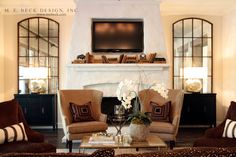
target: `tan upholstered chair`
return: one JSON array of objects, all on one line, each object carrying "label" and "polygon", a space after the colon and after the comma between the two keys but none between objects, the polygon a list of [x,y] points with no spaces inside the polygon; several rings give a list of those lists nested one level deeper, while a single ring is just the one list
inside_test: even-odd
[{"label": "tan upholstered chair", "polygon": [[[82,137],[86,135],[90,135],[95,132],[107,131],[108,126],[106,122],[107,117],[106,115],[101,113],[101,103],[103,94],[101,91],[93,90],[59,90],[58,93],[58,102],[61,114],[63,129],[67,142],[67,146],[69,146],[69,150],[71,153],[72,147],[72,141],[75,140],[81,139]],[[90,101],[91,101],[91,104],[92,116],[95,120],[96,121],[80,122],[73,123],[72,120],[73,120],[72,115],[70,111],[70,102],[80,105],[82,105]]]},{"label": "tan upholstered chair", "polygon": [[178,90],[170,89],[168,95],[168,99],[166,100],[158,93],[153,90],[147,89],[146,89],[139,92],[139,96],[141,104],[141,111],[144,112],[152,112],[152,107],[150,104],[151,101],[155,102],[159,104],[163,104],[167,101],[171,101],[170,118],[170,122],[162,122],[152,121],[151,125],[150,126],[150,132],[151,134],[155,134],[157,135],[165,141],[169,141],[170,143],[170,147],[171,149],[175,146],[176,136],[178,132],[179,124],[183,101],[183,97],[184,95],[182,90]]}]

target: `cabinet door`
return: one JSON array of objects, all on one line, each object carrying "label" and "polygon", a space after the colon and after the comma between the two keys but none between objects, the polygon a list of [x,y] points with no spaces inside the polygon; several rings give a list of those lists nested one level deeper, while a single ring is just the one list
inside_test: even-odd
[{"label": "cabinet door", "polygon": [[42,106],[39,98],[37,97],[30,97],[32,98],[28,98],[30,99],[30,103],[27,107],[28,111],[29,109],[28,115],[30,118],[27,122],[32,125],[40,125],[43,121]]},{"label": "cabinet door", "polygon": [[214,125],[215,127],[216,119],[216,95],[214,94],[207,94],[203,96],[202,97],[202,105],[204,110],[204,114],[202,115],[204,115],[203,124],[207,124]]},{"label": "cabinet door", "polygon": [[53,96],[43,96],[40,98],[41,108],[41,114],[42,118],[41,116],[42,122],[44,124],[49,124],[47,125],[53,124],[54,110],[54,101]]},{"label": "cabinet door", "polygon": [[16,97],[18,96],[14,97],[18,100],[19,104],[21,107],[26,121],[28,122],[30,118],[28,114],[29,113],[28,106],[29,102],[27,98],[23,97],[22,98],[20,97]]},{"label": "cabinet door", "polygon": [[216,103],[215,102],[215,94],[185,94],[184,99],[183,107],[181,117],[181,124],[190,125],[215,125],[215,111],[216,113],[215,107]]}]

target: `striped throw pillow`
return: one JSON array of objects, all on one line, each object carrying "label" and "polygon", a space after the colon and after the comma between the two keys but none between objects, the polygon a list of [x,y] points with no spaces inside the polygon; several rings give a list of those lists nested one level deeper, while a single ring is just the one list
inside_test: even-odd
[{"label": "striped throw pillow", "polygon": [[21,141],[28,141],[28,140],[25,130],[23,123],[22,122],[17,124],[16,124],[6,127],[2,129],[0,129],[0,144],[7,143],[5,142]]},{"label": "striped throw pillow", "polygon": [[223,135],[223,137],[232,138],[236,138],[236,121],[235,121],[228,119],[227,118],[225,125]]}]

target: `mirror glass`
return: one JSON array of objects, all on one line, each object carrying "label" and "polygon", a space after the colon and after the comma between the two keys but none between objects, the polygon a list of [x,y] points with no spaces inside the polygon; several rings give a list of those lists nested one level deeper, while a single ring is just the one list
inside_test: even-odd
[{"label": "mirror glass", "polygon": [[50,93],[56,93],[58,88],[59,76],[59,33],[59,23],[51,19],[42,17],[34,17],[28,18],[23,20],[18,23],[18,68],[18,94],[39,93],[43,94]]},{"label": "mirror glass", "polygon": [[212,72],[213,71],[212,66],[212,56],[213,52],[212,47],[212,30],[213,24],[203,19],[197,18],[186,18],[176,21],[173,25],[173,58],[174,56],[173,63],[174,67],[173,74],[173,87],[176,89],[189,89],[185,87],[187,86],[186,81],[190,79],[193,80],[199,79],[202,84],[202,89],[199,91],[190,91],[193,92],[199,92],[208,93],[212,92],[213,77]]}]

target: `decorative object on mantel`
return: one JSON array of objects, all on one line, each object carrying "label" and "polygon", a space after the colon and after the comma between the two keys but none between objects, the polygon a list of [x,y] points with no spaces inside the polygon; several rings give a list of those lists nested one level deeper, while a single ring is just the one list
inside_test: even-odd
[{"label": "decorative object on mantel", "polygon": [[156,53],[151,53],[148,55],[148,59],[149,63],[153,63],[156,56]]},{"label": "decorative object on mantel", "polygon": [[109,63],[109,62],[106,56],[104,55],[101,56],[102,60],[102,63]]},{"label": "decorative object on mantel", "polygon": [[122,54],[118,56],[110,57],[109,57],[105,55],[94,55],[88,52],[87,51],[85,58],[84,55],[79,55],[76,57],[78,58],[71,62],[74,64],[93,63],[113,64],[126,63],[140,63],[138,64],[147,63],[155,63],[159,64],[166,63],[166,59],[165,58],[157,57],[156,56],[157,53],[151,53],[147,54],[147,55],[143,53],[139,55],[132,55]]},{"label": "decorative object on mantel", "polygon": [[121,54],[119,57],[118,63],[122,63],[122,62],[124,55],[125,54]]},{"label": "decorative object on mantel", "polygon": [[[124,80],[119,83],[116,93],[118,100],[122,101],[121,102],[121,104],[125,109],[129,109],[132,107],[131,103],[132,99],[135,99],[133,109],[133,113],[129,115],[128,121],[130,122],[130,128],[129,126],[130,132],[130,136],[132,137],[133,141],[145,141],[149,133],[149,126],[152,121],[151,122],[151,117],[149,112],[145,112],[145,113],[139,111],[139,102],[140,104],[139,98],[137,94],[138,88],[139,90],[140,83],[137,83],[132,80]],[[147,89],[151,89],[159,93],[162,97],[167,98],[168,98],[168,91],[164,85],[165,84],[153,84]]]},{"label": "decorative object on mantel", "polygon": [[154,62],[152,63],[165,64],[166,64],[166,59],[161,57],[156,57],[155,59],[154,57]]},{"label": "decorative object on mantel", "polygon": [[109,63],[118,63],[118,58],[114,57],[109,57],[108,59]]},{"label": "decorative object on mantel", "polygon": [[93,63],[94,56],[88,52],[87,51],[85,59],[85,63]]},{"label": "decorative object on mantel", "polygon": [[83,54],[81,54],[76,57],[78,58],[71,62],[74,64],[78,64],[85,63],[85,55]]},{"label": "decorative object on mantel", "polygon": [[149,63],[149,61],[147,59],[147,55],[143,53],[141,53],[139,57],[139,63]]}]

